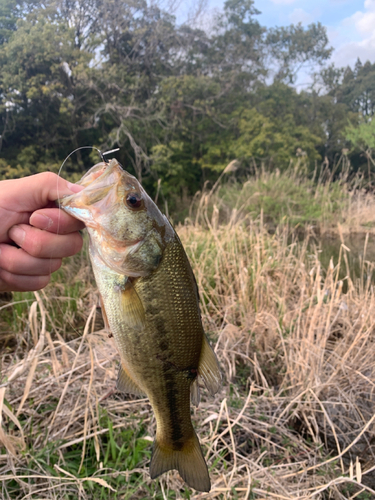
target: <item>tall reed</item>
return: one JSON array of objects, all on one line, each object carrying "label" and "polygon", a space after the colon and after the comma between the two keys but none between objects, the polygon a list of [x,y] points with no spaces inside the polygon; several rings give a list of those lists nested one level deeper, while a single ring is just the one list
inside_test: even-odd
[{"label": "tall reed", "polygon": [[[114,393],[118,357],[112,340],[104,330],[88,263],[78,257],[67,262],[58,280],[42,292],[29,295],[16,314],[3,319],[11,336],[2,352],[0,393],[1,439],[0,468],[1,497],[6,498],[109,498],[133,499],[153,498],[284,499],[371,498],[375,493],[374,461],[375,379],[375,300],[372,280],[373,264],[364,261],[360,278],[351,280],[344,235],[338,261],[323,269],[308,229],[302,239],[284,223],[270,235],[262,214],[255,220],[240,218],[233,212],[228,222],[220,224],[217,210],[210,211],[207,203],[197,222],[188,221],[177,229],[192,263],[200,292],[202,316],[207,333],[214,346],[225,376],[222,390],[214,399],[205,395],[193,418],[210,466],[213,490],[206,495],[187,491],[177,473],[171,472],[152,482],[147,473],[155,422],[146,400],[137,400]],[[19,308],[22,297],[17,295],[1,312]],[[77,273],[83,288],[77,296]],[[345,269],[347,277],[340,281],[339,269]],[[61,303],[74,304],[71,309],[62,307]]]}]

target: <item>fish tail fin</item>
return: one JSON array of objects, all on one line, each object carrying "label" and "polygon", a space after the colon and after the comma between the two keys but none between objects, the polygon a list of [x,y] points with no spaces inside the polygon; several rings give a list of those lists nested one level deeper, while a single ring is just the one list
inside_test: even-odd
[{"label": "fish tail fin", "polygon": [[156,437],[154,442],[150,468],[150,475],[152,479],[156,478],[163,473],[176,468],[187,485],[198,491],[206,492],[210,491],[211,485],[207,466],[197,437],[194,431],[193,436],[185,443],[181,450],[176,450],[160,445]]}]

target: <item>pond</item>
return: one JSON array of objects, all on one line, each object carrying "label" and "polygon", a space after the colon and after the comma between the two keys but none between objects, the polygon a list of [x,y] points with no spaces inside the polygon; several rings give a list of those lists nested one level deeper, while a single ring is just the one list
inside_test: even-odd
[{"label": "pond", "polygon": [[[344,252],[347,258],[350,277],[354,282],[362,278],[365,283],[368,278],[375,284],[375,274],[374,270],[375,264],[375,235],[367,233],[355,233],[344,236],[344,246],[342,246],[342,242],[339,236],[323,236],[316,240],[312,245],[316,245],[319,253],[319,259],[325,269],[327,269],[332,258],[334,266],[337,266],[340,256],[340,251],[342,251],[339,278],[344,279],[348,276],[347,267],[344,258]],[[344,292],[347,286],[344,282]]]}]

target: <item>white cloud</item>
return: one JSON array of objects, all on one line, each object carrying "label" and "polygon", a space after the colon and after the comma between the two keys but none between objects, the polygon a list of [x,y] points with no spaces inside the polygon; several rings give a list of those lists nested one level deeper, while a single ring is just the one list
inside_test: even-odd
[{"label": "white cloud", "polygon": [[375,0],[365,0],[364,7],[369,10],[375,10]]},{"label": "white cloud", "polygon": [[365,34],[374,32],[375,14],[375,0],[369,0],[364,2],[364,6],[366,10],[365,12],[359,11],[356,12],[351,16],[343,20],[342,24],[349,27],[354,25],[356,29],[359,34]]},{"label": "white cloud", "polygon": [[375,0],[364,0],[364,10],[358,11],[349,17],[341,21],[340,25],[337,29],[338,31],[336,40],[331,39],[336,48],[332,58],[333,62],[338,66],[342,66],[353,65],[359,57],[363,63],[368,60],[375,62],[375,34],[374,30],[375,22]]},{"label": "white cloud", "polygon": [[295,24],[296,24],[300,22],[303,24],[307,24],[313,22],[314,18],[314,16],[303,9],[301,8],[297,8],[293,10],[293,12],[288,16],[290,21],[291,22]]},{"label": "white cloud", "polygon": [[344,67],[348,65],[353,66],[358,58],[364,63],[368,60],[373,63],[375,60],[375,36],[373,36],[359,42],[349,42],[344,44],[335,51],[332,58],[333,62],[339,67]]},{"label": "white cloud", "polygon": [[366,34],[367,33],[371,33],[374,31],[375,19],[375,11],[373,12],[368,12],[359,16],[357,16],[357,20],[355,24],[358,31],[360,33]]}]

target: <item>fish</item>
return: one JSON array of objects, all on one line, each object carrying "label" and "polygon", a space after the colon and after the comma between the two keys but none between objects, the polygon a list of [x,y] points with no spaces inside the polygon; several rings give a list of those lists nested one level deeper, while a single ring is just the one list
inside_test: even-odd
[{"label": "fish", "polygon": [[189,261],[179,237],[167,218],[148,195],[137,179],[122,168],[116,159],[94,165],[78,183],[85,188],[80,192],[60,199],[60,208],[85,223],[89,236],[89,254],[99,293],[105,326],[113,336],[120,358],[120,368],[117,381],[117,389],[123,392],[148,398],[156,418],[156,431],[150,465],[150,475],[153,479],[170,470],[176,469],[186,484],[197,491],[208,492],[211,486],[207,465],[191,420],[191,402],[197,407],[199,402],[199,378],[213,397],[222,385],[222,374],[215,354],[207,339],[202,325],[197,284]]}]

